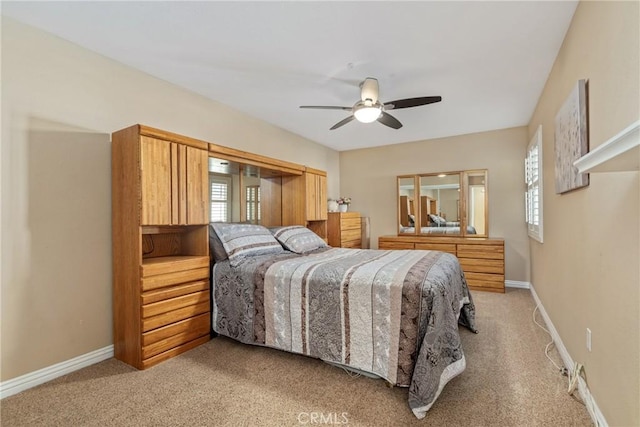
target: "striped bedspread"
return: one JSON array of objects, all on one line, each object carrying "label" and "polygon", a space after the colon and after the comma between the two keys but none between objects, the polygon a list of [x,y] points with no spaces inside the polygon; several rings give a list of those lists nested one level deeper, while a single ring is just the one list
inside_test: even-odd
[{"label": "striped bedspread", "polygon": [[287,254],[251,257],[238,267],[231,267],[227,261],[214,265],[213,274],[214,304],[212,320],[214,331],[246,343],[264,345],[345,365],[374,374],[394,384],[409,388],[409,405],[416,416],[422,418],[437,398],[446,383],[465,369],[465,360],[458,333],[458,321],[475,332],[474,305],[456,256],[436,251],[392,251],[331,248],[308,255]]}]

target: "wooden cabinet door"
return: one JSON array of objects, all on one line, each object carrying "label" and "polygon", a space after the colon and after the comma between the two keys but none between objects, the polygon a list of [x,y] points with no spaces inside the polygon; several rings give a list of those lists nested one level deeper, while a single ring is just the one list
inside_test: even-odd
[{"label": "wooden cabinet door", "polygon": [[281,203],[282,226],[295,225],[304,225],[306,221],[306,211],[307,207],[306,196],[306,178],[303,176],[282,176],[282,187],[281,192],[282,196]]},{"label": "wooden cabinet door", "polygon": [[142,190],[141,219],[141,225],[175,225],[208,224],[208,153],[204,150],[163,140],[142,136],[140,141],[141,147],[141,186]]},{"label": "wooden cabinet door", "polygon": [[327,197],[327,185],[325,176],[317,176],[317,201],[318,211],[317,220],[328,220]]},{"label": "wooden cabinet door", "polygon": [[184,177],[186,181],[186,224],[206,224],[209,222],[208,195],[208,153],[203,150],[191,147],[186,147],[186,151],[185,172]]},{"label": "wooden cabinet door", "polygon": [[306,172],[306,220],[308,221],[327,220],[326,181],[326,177]]},{"label": "wooden cabinet door", "polygon": [[140,140],[141,162],[140,166],[141,180],[141,225],[169,225],[172,221],[172,186],[171,143],[158,139],[142,136]]}]

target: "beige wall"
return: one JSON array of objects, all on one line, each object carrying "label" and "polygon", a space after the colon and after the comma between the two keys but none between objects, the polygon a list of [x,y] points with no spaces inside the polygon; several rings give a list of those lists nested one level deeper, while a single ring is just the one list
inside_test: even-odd
[{"label": "beige wall", "polygon": [[473,169],[488,169],[489,215],[489,236],[505,238],[506,262],[506,280],[529,281],[529,250],[524,217],[524,190],[523,163],[528,141],[526,127],[513,128],[417,142],[340,152],[341,195],[354,197],[350,209],[370,218],[371,240],[372,247],[377,248],[378,236],[397,234],[396,175],[454,171]]},{"label": "beige wall", "polygon": [[[640,114],[639,60],[640,16],[639,2],[580,2],[529,126],[528,135],[532,136],[540,123],[543,128],[544,176],[544,244],[531,240],[532,283],[569,353],[576,362],[584,364],[588,386],[608,424],[614,426],[640,426],[640,281],[639,172],[605,173],[592,173],[588,187],[561,195],[555,194],[554,181],[554,116],[578,79],[589,78],[589,122],[590,144],[593,149],[639,118]],[[592,352],[586,350],[586,327],[592,330]]]},{"label": "beige wall", "polygon": [[1,380],[7,380],[112,344],[111,271],[110,135],[113,131],[139,123],[232,147],[309,166],[327,171],[329,193],[338,194],[338,156],[337,152],[120,64],[60,39],[3,17],[2,22],[2,118],[1,173],[2,194],[1,337]]}]

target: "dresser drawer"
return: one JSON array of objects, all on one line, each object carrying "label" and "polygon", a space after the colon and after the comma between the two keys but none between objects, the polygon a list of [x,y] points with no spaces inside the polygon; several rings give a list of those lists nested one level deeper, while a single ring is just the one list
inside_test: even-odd
[{"label": "dresser drawer", "polygon": [[147,346],[166,339],[178,334],[182,334],[192,330],[205,331],[209,332],[210,326],[210,317],[209,313],[205,313],[175,323],[146,332],[142,334],[142,345]]},{"label": "dresser drawer", "polygon": [[414,243],[406,242],[380,242],[379,245],[379,249],[388,250],[396,250],[411,249],[411,250],[415,249],[414,247]]},{"label": "dresser drawer", "polygon": [[446,252],[451,254],[456,255],[456,244],[450,244],[428,243],[415,243],[415,249],[424,250],[432,250]]},{"label": "dresser drawer", "polygon": [[504,275],[498,274],[481,273],[469,272],[465,272],[465,277],[469,285],[473,287],[486,287],[500,289],[502,292],[504,288]]},{"label": "dresser drawer", "polygon": [[146,318],[154,316],[181,308],[194,305],[203,302],[209,301],[209,291],[201,291],[193,293],[145,305],[142,306],[142,317]]},{"label": "dresser drawer", "polygon": [[[198,338],[209,334],[210,330],[209,315],[205,314],[192,319],[188,319],[184,321],[143,334],[143,339],[142,358],[146,359],[170,349]],[[144,344],[145,337],[154,340],[151,344]],[[166,335],[166,337],[159,339],[156,338]]]},{"label": "dresser drawer", "polygon": [[208,266],[205,268],[199,268],[191,270],[181,271],[162,274],[142,278],[142,292],[160,288],[183,283],[190,282],[202,279],[208,279],[209,275],[209,270]]},{"label": "dresser drawer", "polygon": [[143,293],[141,297],[142,301],[140,302],[144,305],[153,303],[188,294],[200,291],[209,291],[209,280],[202,280],[200,281],[192,282],[169,287],[161,288]]},{"label": "dresser drawer", "polygon": [[352,240],[360,240],[361,238],[361,232],[360,228],[356,228],[358,229],[352,229],[342,230],[341,235],[341,240],[342,242]]},{"label": "dresser drawer", "polygon": [[493,259],[504,259],[504,245],[484,245],[476,244],[472,245],[458,244],[457,247],[457,254],[458,258],[470,258]]},{"label": "dresser drawer", "polygon": [[142,331],[145,332],[164,326],[205,313],[210,312],[210,303],[207,293],[206,300],[193,305],[188,306],[156,315],[142,320]]},{"label": "dresser drawer", "polygon": [[153,344],[142,348],[142,358],[147,359],[168,350],[203,336],[204,334],[198,331],[191,331],[179,334]]},{"label": "dresser drawer", "polygon": [[182,271],[191,270],[199,268],[208,268],[209,264],[209,256],[168,256],[166,257],[161,257],[144,259],[141,267],[141,276],[146,277]]},{"label": "dresser drawer", "polygon": [[355,240],[342,241],[341,246],[343,248],[361,248],[361,239],[357,239]]},{"label": "dresser drawer", "polygon": [[352,218],[343,218],[341,221],[341,228],[344,234],[345,229],[346,230],[357,230],[358,233],[362,232],[361,231],[361,221],[360,217],[356,217]]},{"label": "dresser drawer", "polygon": [[168,359],[178,355],[194,348],[209,341],[210,339],[209,335],[207,335],[169,349],[147,359],[143,359],[141,365],[142,369],[146,369]]},{"label": "dresser drawer", "polygon": [[504,261],[500,259],[496,260],[497,259],[460,258],[459,260],[464,272],[492,273],[497,274],[504,274]]}]

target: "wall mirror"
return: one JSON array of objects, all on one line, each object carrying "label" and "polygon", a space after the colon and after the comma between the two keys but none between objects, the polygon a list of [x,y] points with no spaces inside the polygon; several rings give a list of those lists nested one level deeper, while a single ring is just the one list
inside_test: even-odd
[{"label": "wall mirror", "polygon": [[209,188],[210,222],[242,222],[272,226],[280,224],[280,200],[274,192],[279,184],[279,178],[292,174],[283,171],[235,161],[227,159],[209,156]]},{"label": "wall mirror", "polygon": [[398,188],[399,200],[398,204],[399,232],[401,234],[415,234],[416,231],[415,226],[417,210],[417,207],[414,201],[416,185],[416,176],[412,175],[413,176],[398,176]]},{"label": "wall mirror", "polygon": [[410,234],[415,235],[438,236],[488,237],[488,207],[487,170],[460,171],[398,176],[398,210],[399,234],[405,235]]},{"label": "wall mirror", "polygon": [[486,186],[487,176],[486,171],[471,171],[465,174],[466,224],[467,228],[471,231],[480,236],[487,236],[488,212],[487,185]]},{"label": "wall mirror", "polygon": [[210,222],[240,222],[240,164],[235,162],[224,159],[209,157],[209,186],[210,208]]},{"label": "wall mirror", "polygon": [[261,219],[260,192],[261,171],[259,167],[240,163],[224,159],[209,157],[210,218],[211,222],[243,222],[259,224]]},{"label": "wall mirror", "polygon": [[460,173],[442,173],[433,175],[423,175],[419,177],[420,188],[420,227],[419,234],[449,234],[460,235],[460,188]]}]

